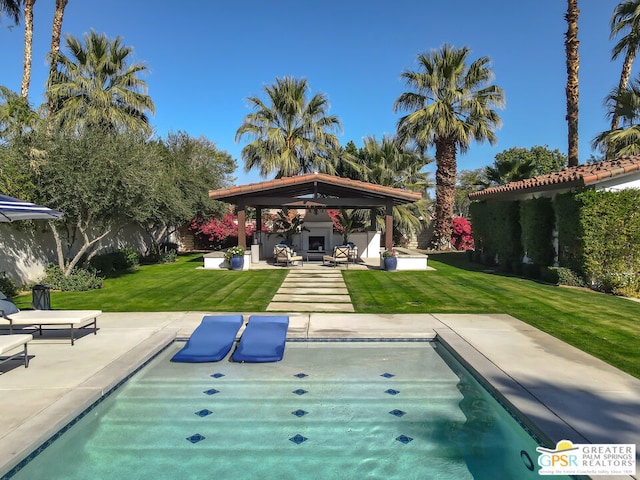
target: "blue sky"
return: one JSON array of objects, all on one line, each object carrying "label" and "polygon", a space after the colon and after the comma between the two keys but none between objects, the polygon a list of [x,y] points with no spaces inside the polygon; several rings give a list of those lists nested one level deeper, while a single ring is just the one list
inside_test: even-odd
[{"label": "blue sky", "polygon": [[[458,157],[458,169],[472,169],[492,164],[496,153],[512,147],[531,147],[537,144],[567,152],[564,43],[566,0],[524,2],[501,0],[459,0],[455,2],[424,0],[328,0],[321,2],[282,0],[247,0],[243,2],[187,0],[181,2],[129,0],[92,1],[68,0],[62,32],[80,37],[92,28],[111,37],[121,36],[125,45],[134,47],[133,60],[146,63],[151,72],[145,77],[157,111],[151,121],[158,135],[165,137],[168,131],[185,131],[194,136],[204,135],[238,160],[237,184],[262,180],[257,172],[245,173],[240,153],[244,143],[234,143],[235,132],[248,112],[246,97],[261,94],[264,86],[283,76],[306,77],[313,93],[322,92],[328,96],[332,113],[341,119],[344,131],[339,137],[343,145],[352,140],[360,147],[365,136],[393,134],[399,115],[392,112],[392,104],[406,88],[400,79],[401,71],[416,68],[416,55],[447,44],[470,47],[472,60],[484,55],[491,58],[496,83],[506,91],[506,108],[501,113],[503,123],[496,146],[472,144],[467,154]],[[618,0],[580,0],[580,161],[585,163],[591,154],[590,139],[607,128],[603,99],[617,84],[622,60],[610,61],[609,19]],[[35,7],[34,55],[30,100],[35,106],[41,103],[47,68],[45,57],[49,47],[54,0],[40,0]],[[23,30],[3,18],[0,27],[2,57],[1,84],[19,92],[22,70]]]}]

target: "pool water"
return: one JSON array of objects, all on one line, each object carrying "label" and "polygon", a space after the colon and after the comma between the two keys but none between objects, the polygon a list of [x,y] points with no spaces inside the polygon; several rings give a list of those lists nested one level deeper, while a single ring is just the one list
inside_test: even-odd
[{"label": "pool water", "polygon": [[[437,342],[288,342],[283,362],[263,364],[237,364],[229,362],[198,364],[172,363],[168,359],[183,345],[176,342],[108,397],[11,478],[15,480],[47,478],[53,480],[94,479],[279,479],[283,478],[310,479],[519,479],[538,478],[536,443],[520,426]],[[522,450],[530,456],[533,472],[523,463]]]}]

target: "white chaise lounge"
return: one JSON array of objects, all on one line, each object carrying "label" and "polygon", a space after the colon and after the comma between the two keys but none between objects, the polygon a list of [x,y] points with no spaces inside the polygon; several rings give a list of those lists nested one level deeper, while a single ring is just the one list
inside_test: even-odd
[{"label": "white chaise lounge", "polygon": [[0,322],[4,321],[8,322],[9,328],[9,333],[12,334],[15,327],[37,326],[41,336],[42,334],[43,326],[58,328],[66,327],[70,328],[70,335],[71,345],[74,345],[76,330],[84,328],[93,328],[94,335],[97,334],[97,317],[101,315],[103,311],[97,310],[26,310],[8,314],[4,310],[0,310]]},{"label": "white chaise lounge", "polygon": [[14,350],[22,345],[23,346],[23,350],[17,353],[10,355],[6,358],[0,360],[0,364],[4,363],[22,356],[24,357],[24,364],[25,368],[28,368],[29,361],[27,349],[27,343],[33,339],[32,335],[28,334],[21,334],[17,335],[0,335],[0,356],[7,352]]}]

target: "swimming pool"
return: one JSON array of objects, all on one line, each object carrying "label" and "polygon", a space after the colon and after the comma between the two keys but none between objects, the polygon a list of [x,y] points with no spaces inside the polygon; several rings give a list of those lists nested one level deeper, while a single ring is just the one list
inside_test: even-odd
[{"label": "swimming pool", "polygon": [[436,342],[288,342],[283,362],[264,364],[238,364],[227,362],[200,364],[176,364],[168,360],[183,344],[174,343],[14,475],[11,479],[134,479],[219,478],[262,479],[294,477],[298,479],[370,478],[401,479],[518,479],[537,478],[536,441]]}]

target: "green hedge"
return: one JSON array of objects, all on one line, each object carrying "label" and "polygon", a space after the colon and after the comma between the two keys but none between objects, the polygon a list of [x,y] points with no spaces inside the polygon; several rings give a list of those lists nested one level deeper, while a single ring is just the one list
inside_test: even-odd
[{"label": "green hedge", "polygon": [[587,191],[577,195],[576,199],[580,204],[580,222],[584,252],[584,274],[595,288],[618,294],[638,296],[640,288],[640,191],[634,188],[613,192],[603,192]]},{"label": "green hedge", "polygon": [[519,202],[477,202],[470,205],[470,213],[472,221],[474,239],[477,249],[481,250],[487,257],[493,257],[497,255],[499,264],[504,269],[510,269],[512,264],[520,262],[523,252],[520,238],[521,232],[519,218]]},{"label": "green hedge", "polygon": [[553,245],[553,234],[555,218],[552,202],[550,198],[537,198],[520,202],[520,222],[522,233],[522,246],[529,259],[534,263],[541,266],[553,266],[555,259],[555,249]]},{"label": "green hedge", "polygon": [[[584,278],[592,288],[621,295],[640,297],[640,189],[626,189],[621,191],[607,192],[590,190],[577,194],[570,193],[556,196],[553,201],[546,199],[536,199],[519,202],[476,202],[471,204],[470,211],[476,248],[489,256],[498,257],[501,268],[518,273],[516,266],[522,256],[523,249],[534,263],[521,266],[523,275],[555,283],[580,286]],[[560,268],[549,268],[554,262],[553,236],[554,224],[558,234],[558,263]]]},{"label": "green hedge", "polygon": [[558,239],[558,263],[561,267],[565,267],[571,269],[579,274],[583,274],[584,259],[582,226],[580,219],[580,202],[576,199],[576,195],[572,193],[556,195],[553,201],[553,206],[555,214]]},{"label": "green hedge", "polygon": [[496,251],[496,247],[492,244],[493,238],[491,234],[491,230],[494,222],[491,209],[486,202],[472,202],[469,207],[469,212],[471,220],[475,249],[478,252],[495,255]]}]

